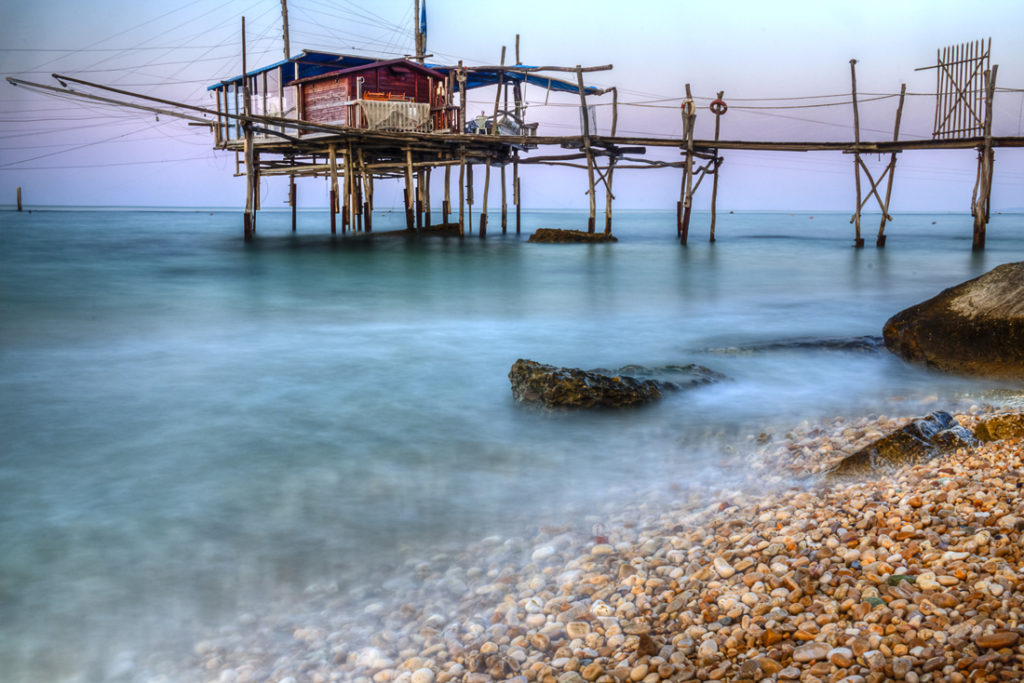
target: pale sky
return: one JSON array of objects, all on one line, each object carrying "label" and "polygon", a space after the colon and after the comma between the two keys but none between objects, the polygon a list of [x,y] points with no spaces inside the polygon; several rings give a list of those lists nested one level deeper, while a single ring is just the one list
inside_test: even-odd
[{"label": "pale sky", "polygon": [[[994,111],[994,135],[1022,135],[1024,115],[1024,77],[1024,3],[1019,0],[862,2],[600,2],[523,0],[513,4],[428,0],[428,51],[436,62],[497,63],[504,44],[512,61],[516,33],[520,34],[522,62],[571,66],[613,64],[613,71],[592,74],[588,84],[619,87],[619,134],[671,137],[681,134],[679,106],[687,81],[699,99],[724,91],[731,108],[722,120],[722,139],[769,140],[852,140],[849,59],[857,58],[857,85],[863,101],[908,88],[900,138],[930,138],[934,114],[935,71],[913,71],[934,63],[938,47],[992,37],[992,62],[999,65],[998,86]],[[166,98],[212,106],[205,86],[241,72],[240,18],[246,16],[249,68],[282,59],[279,0],[167,0],[143,3],[125,0],[38,0],[0,3],[0,74],[50,84],[53,71]],[[234,177],[234,154],[212,151],[212,135],[177,119],[38,95],[2,82],[0,86],[0,204],[12,204],[19,185],[28,205],[242,206],[245,181]],[[775,153],[726,151],[720,178],[719,209],[853,210],[854,196],[853,158],[837,153]],[[304,48],[394,58],[412,51],[412,0],[353,1],[289,0],[292,54]],[[968,211],[975,178],[975,150],[903,153],[896,170],[892,211]],[[529,208],[579,208],[587,206],[585,171],[531,167],[523,170],[523,204]],[[616,208],[674,208],[679,192],[679,170],[623,171],[616,178]],[[527,88],[529,118],[540,122],[540,134],[578,133],[576,99]],[[1024,207],[1024,149],[996,150],[993,208]],[[861,140],[891,140],[897,100],[891,97],[861,102]],[[326,206],[327,183],[322,179],[299,180],[301,206]],[[284,206],[287,180],[268,179],[263,184],[264,208]],[[700,99],[696,137],[711,138],[714,118]],[[470,92],[470,110],[493,107],[493,91]],[[400,188],[378,187],[378,206],[400,203]],[[831,103],[839,106],[792,109],[745,108]],[[605,105],[597,113],[600,130],[606,133],[611,114]],[[708,205],[710,188],[702,187],[695,199],[698,210]],[[883,161],[870,157],[871,167],[881,169]],[[783,100],[826,95],[834,98]]]}]

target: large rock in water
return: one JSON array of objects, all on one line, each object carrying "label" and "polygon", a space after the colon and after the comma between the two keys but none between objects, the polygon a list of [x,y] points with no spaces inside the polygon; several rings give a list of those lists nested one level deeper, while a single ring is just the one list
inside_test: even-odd
[{"label": "large rock in water", "polygon": [[889,319],[882,330],[887,349],[909,361],[920,362],[947,372],[1002,378],[1024,378],[1024,261],[1002,265],[979,277],[946,290],[933,298],[903,311]]},{"label": "large rock in water", "polygon": [[550,407],[618,407],[644,404],[661,398],[663,390],[677,388],[675,384],[654,380],[637,378],[623,375],[611,376],[592,371],[541,364],[531,360],[519,359],[512,366],[509,375],[513,395],[517,401],[540,403]]},{"label": "large rock in water", "polygon": [[946,411],[935,411],[926,417],[918,419],[887,435],[842,460],[833,468],[825,473],[828,479],[838,479],[882,473],[904,466],[923,462],[961,447],[971,447],[976,443],[973,435]]}]

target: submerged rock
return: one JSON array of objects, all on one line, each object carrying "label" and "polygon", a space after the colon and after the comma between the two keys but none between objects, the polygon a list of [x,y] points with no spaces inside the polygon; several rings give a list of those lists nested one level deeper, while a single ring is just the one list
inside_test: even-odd
[{"label": "submerged rock", "polygon": [[1024,437],[1024,413],[1010,413],[995,415],[976,424],[974,435],[978,440],[985,442]]},{"label": "submerged rock", "polygon": [[679,387],[671,383],[622,375],[609,376],[593,371],[552,366],[520,358],[513,365],[509,373],[513,396],[520,402],[541,403],[549,407],[618,407],[644,404],[661,398],[663,390],[671,390]]},{"label": "submerged rock", "polygon": [[883,332],[886,347],[900,357],[948,372],[1002,378],[1024,378],[1024,261],[1002,265],[979,277],[943,291],[935,297],[898,313],[886,322]]},{"label": "submerged rock", "polygon": [[893,470],[899,467],[920,463],[961,447],[971,447],[976,443],[972,434],[946,411],[935,411],[926,417],[918,419],[883,437],[842,460],[833,468],[826,472],[826,478],[833,479],[866,475]]},{"label": "submerged rock", "polygon": [[573,243],[618,242],[617,238],[609,234],[598,232],[593,233],[585,231],[548,228],[540,228],[529,237],[529,242],[544,243]]},{"label": "submerged rock", "polygon": [[630,364],[617,369],[596,368],[589,371],[595,373],[613,376],[625,375],[643,379],[654,379],[661,382],[665,386],[672,389],[682,389],[709,384],[727,379],[723,374],[697,364],[688,364],[684,365],[672,364],[650,367],[634,364]]}]

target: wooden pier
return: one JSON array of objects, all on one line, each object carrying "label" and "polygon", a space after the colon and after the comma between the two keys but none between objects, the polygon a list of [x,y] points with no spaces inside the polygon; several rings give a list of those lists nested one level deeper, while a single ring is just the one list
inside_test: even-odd
[{"label": "wooden pier", "polygon": [[[714,241],[719,173],[727,150],[794,152],[839,152],[851,156],[855,179],[854,246],[863,248],[862,210],[874,197],[882,216],[874,244],[884,248],[898,154],[911,150],[978,149],[979,159],[972,206],[974,249],[984,249],[996,147],[1024,147],[1024,137],[1001,137],[992,135],[992,106],[998,66],[990,64],[990,44],[978,41],[939,50],[933,67],[937,72],[935,126],[932,140],[899,140],[906,85],[901,88],[891,141],[861,140],[855,60],[850,61],[853,140],[836,142],[721,140],[722,118],[729,109],[723,92],[718,92],[706,113],[698,109],[688,83],[680,108],[682,132],[681,138],[617,136],[619,107],[617,87],[599,89],[585,84],[586,75],[610,70],[612,66],[524,66],[516,37],[514,63],[507,64],[504,46],[497,66],[426,64],[425,40],[416,29],[417,55],[408,59],[379,60],[369,57],[306,50],[290,56],[286,28],[284,60],[249,71],[245,53],[245,22],[242,18],[242,74],[211,85],[216,107],[202,107],[162,99],[54,73],[59,86],[7,78],[15,85],[178,117],[211,128],[214,148],[236,154],[235,174],[247,178],[243,230],[245,239],[254,237],[260,204],[260,178],[286,177],[294,231],[299,198],[297,179],[322,176],[330,182],[330,233],[372,232],[375,180],[396,179],[404,184],[403,200],[407,229],[464,236],[473,232],[472,209],[475,202],[475,182],[483,181],[477,233],[486,237],[492,207],[488,207],[492,170],[500,175],[500,230],[508,231],[508,193],[512,195],[515,231],[521,231],[521,168],[538,164],[585,169],[589,203],[588,232],[595,232],[599,188],[604,190],[604,233],[612,234],[613,177],[616,170],[671,168],[681,171],[676,237],[687,244],[695,193],[709,174],[711,179],[709,240]],[[544,135],[527,119],[522,88],[536,87],[578,95],[582,127],[578,135]],[[492,86],[495,92],[492,110],[472,118],[467,110],[467,91]],[[590,116],[594,98],[610,98],[611,122],[609,135],[598,135]],[[714,139],[695,139],[696,118],[714,115]],[[861,157],[866,154],[890,155],[883,172],[875,178]],[[647,150],[657,148],[679,149],[679,162],[648,159]],[[443,183],[439,223],[434,224],[430,187]]]}]

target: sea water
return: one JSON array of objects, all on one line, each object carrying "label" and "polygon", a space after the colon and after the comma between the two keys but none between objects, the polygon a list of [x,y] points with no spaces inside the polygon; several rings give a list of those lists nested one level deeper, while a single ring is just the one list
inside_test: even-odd
[{"label": "sea water", "polygon": [[[847,214],[733,213],[718,215],[718,243],[707,242],[708,215],[696,212],[687,247],[677,242],[673,211],[620,211],[615,218],[616,244],[546,245],[525,242],[536,227],[580,228],[587,217],[575,211],[524,212],[523,234],[502,233],[495,213],[487,239],[389,236],[361,240],[330,237],[326,212],[302,212],[294,234],[287,213],[261,212],[255,241],[243,242],[238,211],[38,210],[0,215],[0,679],[12,681],[144,680],[148,656],[188,650],[192,642],[260,605],[285,605],[312,583],[369,584],[401,568],[402,557],[546,523],[574,523],[598,502],[626,501],[651,488],[686,490],[733,475],[744,456],[744,436],[838,415],[905,414],[999,398],[999,384],[953,378],[905,364],[877,347],[882,325],[891,314],[1005,262],[1024,259],[1024,214],[993,215],[985,252],[970,251],[971,217],[960,215],[897,214],[885,250],[873,247],[874,220],[865,222],[868,247],[854,250]],[[506,374],[518,357],[572,367],[613,369],[636,363],[671,380],[670,366],[698,363],[726,376],[722,382],[669,395],[655,406],[621,411],[573,412],[528,409],[514,403]],[[395,211],[374,217],[378,232],[402,227]]]}]

